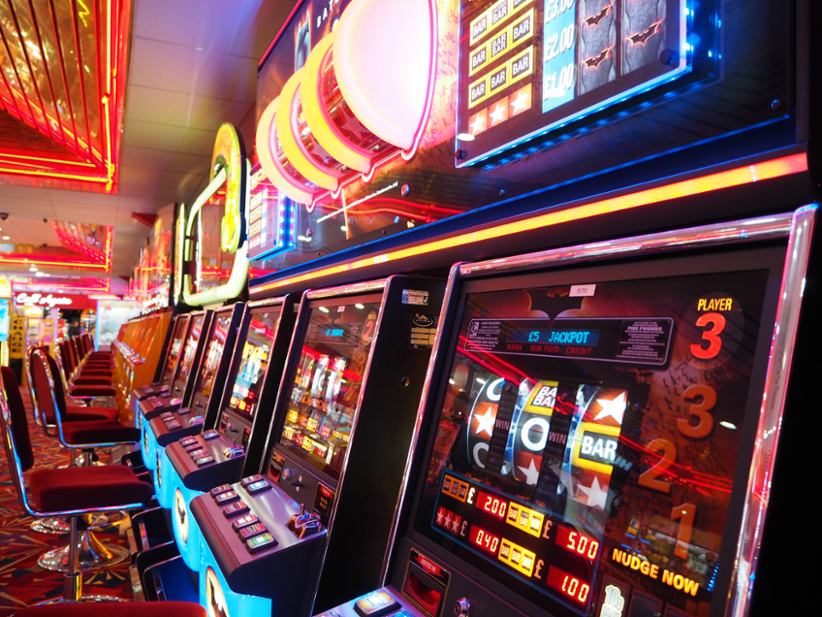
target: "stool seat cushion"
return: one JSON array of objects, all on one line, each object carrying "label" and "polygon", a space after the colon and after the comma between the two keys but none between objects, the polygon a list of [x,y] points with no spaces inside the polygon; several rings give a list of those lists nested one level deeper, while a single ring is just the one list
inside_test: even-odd
[{"label": "stool seat cushion", "polygon": [[87,376],[83,375],[72,380],[72,386],[78,387],[97,386],[110,387],[112,383],[112,379],[110,377],[100,376]]},{"label": "stool seat cushion", "polygon": [[29,478],[29,484],[32,496],[39,510],[43,512],[56,512],[70,510],[88,510],[93,512],[95,508],[114,507],[147,502],[151,497],[154,487],[138,479],[131,469],[123,465],[108,465],[106,466],[74,467],[51,469],[38,469],[32,472]]},{"label": "stool seat cushion", "polygon": [[114,388],[107,386],[81,386],[70,388],[69,392],[69,396],[77,398],[84,397],[112,397],[116,394]]},{"label": "stool seat cushion", "polygon": [[137,427],[125,425],[118,421],[98,420],[96,421],[68,422],[63,424],[63,433],[66,443],[73,445],[77,445],[101,443],[118,443],[137,442],[140,438],[140,431]]},{"label": "stool seat cushion", "polygon": [[119,416],[119,410],[115,407],[90,407],[75,405],[67,405],[67,414],[65,418],[65,422],[92,421],[105,420],[110,421],[117,420]]}]

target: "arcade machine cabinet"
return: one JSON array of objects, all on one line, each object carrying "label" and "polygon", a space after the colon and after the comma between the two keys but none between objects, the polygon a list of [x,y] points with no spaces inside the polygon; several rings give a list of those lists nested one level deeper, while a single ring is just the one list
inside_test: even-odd
[{"label": "arcade machine cabinet", "polygon": [[165,480],[169,465],[165,450],[166,446],[184,437],[199,434],[205,429],[213,429],[225,385],[228,371],[234,354],[238,328],[244,309],[244,303],[236,303],[232,306],[215,310],[207,333],[205,347],[196,377],[192,396],[188,406],[164,412],[148,421],[152,435],[148,438],[154,439],[156,464],[154,481],[159,504],[165,508],[171,508],[175,488]]},{"label": "arcade machine cabinet", "polygon": [[131,394],[131,410],[136,413],[138,402],[150,396],[166,396],[170,390],[175,377],[181,350],[188,331],[190,315],[186,314],[175,316],[171,337],[168,344],[164,358],[159,380],[136,389]]},{"label": "arcade machine cabinet", "polygon": [[683,617],[687,615],[747,615],[767,502],[763,492],[771,476],[800,307],[815,207],[785,214],[675,231],[454,267],[421,409],[426,419],[406,476],[410,478],[385,579],[385,587],[322,613],[322,617],[433,616],[453,614],[460,617],[523,616]]},{"label": "arcade machine cabinet", "polygon": [[143,460],[148,469],[154,470],[156,462],[153,434],[149,426],[150,420],[164,412],[173,410],[188,404],[192,396],[196,379],[188,379],[193,371],[197,371],[205,345],[206,339],[202,334],[208,332],[213,313],[209,310],[190,314],[190,323],[183,350],[183,354],[170,391],[165,396],[151,396],[139,402],[137,406],[137,416],[140,423]]},{"label": "arcade machine cabinet", "polygon": [[242,478],[244,468],[259,470],[264,453],[265,443],[270,427],[277,392],[294,325],[296,306],[292,295],[249,303],[243,316],[237,346],[219,405],[215,428],[199,435],[186,437],[167,446],[165,452],[168,463],[163,475],[172,493],[172,520],[173,534],[184,563],[192,570],[199,571],[201,534],[189,511],[189,504],[193,498],[219,485]]},{"label": "arcade machine cabinet", "polygon": [[256,472],[238,482],[221,486],[191,501],[191,511],[204,535],[200,575],[200,601],[214,614],[309,615],[317,592],[325,603],[370,588],[379,576],[410,442],[417,418],[416,411],[442,299],[443,286],[440,280],[405,276],[395,276],[378,281],[304,293],[269,435],[268,454]]}]

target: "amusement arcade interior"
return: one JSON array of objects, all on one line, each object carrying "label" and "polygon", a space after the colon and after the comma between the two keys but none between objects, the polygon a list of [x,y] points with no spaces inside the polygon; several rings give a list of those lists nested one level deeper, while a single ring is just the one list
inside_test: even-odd
[{"label": "amusement arcade interior", "polygon": [[816,399],[820,307],[818,205],[822,191],[819,54],[812,44],[822,9],[805,0],[0,0],[0,429],[0,616],[73,617],[114,613],[129,617],[739,617],[803,612],[815,580],[800,522],[812,501],[807,407]]}]

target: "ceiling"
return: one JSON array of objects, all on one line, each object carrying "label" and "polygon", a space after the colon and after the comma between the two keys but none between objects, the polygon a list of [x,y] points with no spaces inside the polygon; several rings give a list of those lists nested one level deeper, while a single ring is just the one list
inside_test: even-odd
[{"label": "ceiling", "polygon": [[[296,3],[291,0],[133,0],[132,30],[125,99],[125,109],[116,194],[59,189],[53,187],[12,184],[9,176],[0,176],[0,235],[9,235],[9,243],[40,245],[48,240],[48,227],[43,223],[57,220],[113,226],[114,231],[112,275],[127,276],[136,262],[139,250],[144,244],[149,228],[132,218],[132,213],[152,213],[174,201],[190,202],[206,184],[214,137],[221,122],[230,121],[239,127],[249,149],[254,135],[257,62]],[[33,132],[27,143],[45,150],[49,146]],[[14,118],[0,111],[0,135]]]}]

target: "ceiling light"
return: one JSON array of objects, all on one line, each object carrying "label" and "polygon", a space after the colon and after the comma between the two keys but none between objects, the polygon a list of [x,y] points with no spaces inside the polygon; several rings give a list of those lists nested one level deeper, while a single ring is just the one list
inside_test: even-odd
[{"label": "ceiling light", "polygon": [[355,303],[355,308],[360,309],[358,310],[362,310],[365,308],[364,304],[360,303]]},{"label": "ceiling light", "polygon": [[465,141],[469,142],[475,140],[475,136],[473,134],[469,133],[460,133],[457,135],[457,139],[461,141]]},{"label": "ceiling light", "polygon": [[736,425],[728,421],[719,421],[720,426],[721,426],[730,430],[736,430]]},{"label": "ceiling light", "polygon": [[321,307],[318,307],[321,312],[328,313],[330,312],[328,308],[324,306],[319,306]]},{"label": "ceiling light", "polygon": [[3,235],[2,238],[2,240],[6,241],[10,240],[10,236],[6,235]]}]

